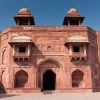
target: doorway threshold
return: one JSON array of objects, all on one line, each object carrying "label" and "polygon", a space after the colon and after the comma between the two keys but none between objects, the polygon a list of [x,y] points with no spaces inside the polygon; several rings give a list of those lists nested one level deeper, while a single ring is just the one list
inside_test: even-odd
[{"label": "doorway threshold", "polygon": [[52,90],[45,90],[44,89],[43,94],[52,94]]}]

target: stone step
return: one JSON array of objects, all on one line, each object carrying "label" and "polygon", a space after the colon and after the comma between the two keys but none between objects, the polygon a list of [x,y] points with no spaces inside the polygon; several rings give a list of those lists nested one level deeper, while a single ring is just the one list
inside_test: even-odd
[{"label": "stone step", "polygon": [[45,90],[44,89],[43,94],[52,94],[52,90]]}]

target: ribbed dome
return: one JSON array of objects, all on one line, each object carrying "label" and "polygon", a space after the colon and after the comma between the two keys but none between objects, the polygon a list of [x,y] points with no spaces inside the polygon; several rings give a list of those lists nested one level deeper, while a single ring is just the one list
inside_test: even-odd
[{"label": "ribbed dome", "polygon": [[31,12],[25,7],[23,8],[18,12]]},{"label": "ribbed dome", "polygon": [[77,8],[76,10],[73,6],[67,13],[67,14],[72,13],[78,13]]}]

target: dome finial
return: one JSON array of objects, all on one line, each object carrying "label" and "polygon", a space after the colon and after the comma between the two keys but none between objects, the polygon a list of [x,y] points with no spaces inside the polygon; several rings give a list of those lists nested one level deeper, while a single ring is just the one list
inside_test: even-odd
[{"label": "dome finial", "polygon": [[26,8],[26,4],[24,7],[25,8],[23,8],[18,12],[31,12]]},{"label": "dome finial", "polygon": [[67,13],[67,14],[72,13],[78,13],[77,9],[75,9],[72,5],[72,7]]}]

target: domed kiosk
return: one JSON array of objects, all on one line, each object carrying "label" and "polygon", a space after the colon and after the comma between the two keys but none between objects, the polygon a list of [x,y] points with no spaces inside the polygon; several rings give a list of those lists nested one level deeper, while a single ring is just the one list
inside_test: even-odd
[{"label": "domed kiosk", "polygon": [[73,6],[67,13],[67,14],[64,19],[63,24],[63,25],[67,25],[68,26],[73,25],[80,26],[82,23],[85,17],[81,16],[79,12],[77,10],[77,8],[76,10]]},{"label": "domed kiosk", "polygon": [[27,25],[32,26],[30,25],[35,25],[34,18],[35,17],[31,16],[31,12],[26,8],[26,5],[24,8],[20,9],[20,10],[17,15],[18,16],[14,16],[14,19],[17,25],[21,26],[22,25]]}]

